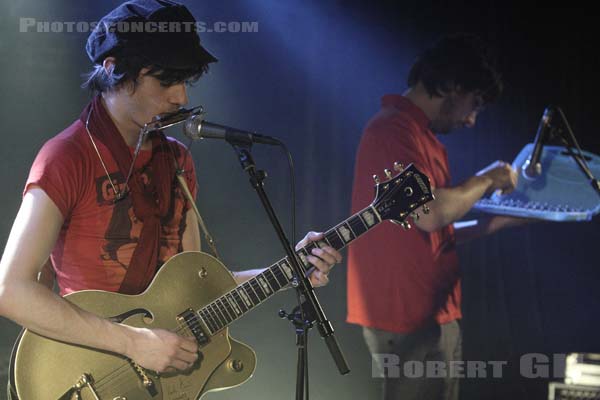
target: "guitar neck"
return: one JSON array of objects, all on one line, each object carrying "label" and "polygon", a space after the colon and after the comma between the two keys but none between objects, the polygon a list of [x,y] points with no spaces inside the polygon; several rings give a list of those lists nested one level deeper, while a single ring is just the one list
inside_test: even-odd
[{"label": "guitar neck", "polygon": [[[263,272],[243,283],[215,300],[197,312],[209,330],[211,335],[216,333],[260,304],[288,285],[295,278],[288,256],[268,268]],[[296,251],[303,272],[307,271],[310,266],[307,260],[307,255],[312,253],[313,248],[329,246],[339,251],[369,230],[379,224],[382,220],[376,209],[372,205],[355,214],[324,233],[324,238],[318,242],[314,242]]]}]

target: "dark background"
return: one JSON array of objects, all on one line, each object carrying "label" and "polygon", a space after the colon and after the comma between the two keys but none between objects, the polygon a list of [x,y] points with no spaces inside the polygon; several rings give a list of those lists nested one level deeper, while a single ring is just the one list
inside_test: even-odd
[{"label": "dark background", "polygon": [[[477,127],[441,137],[448,147],[454,180],[456,184],[497,158],[511,161],[525,144],[532,141],[543,110],[549,104],[561,105],[583,148],[600,155],[597,70],[600,66],[594,12],[588,9],[536,8],[527,11],[522,4],[480,3],[476,6],[426,1],[400,5],[395,2],[325,1],[185,1],[199,21],[258,21],[258,33],[203,33],[203,44],[221,60],[189,92],[191,105],[203,104],[211,120],[279,137],[289,145],[296,167],[299,239],[308,229],[325,230],[349,215],[354,156],[363,125],[378,109],[381,95],[405,91],[405,76],[418,51],[444,32],[476,32],[498,49],[506,85],[504,96],[480,116]],[[464,359],[505,361],[503,379],[473,379],[463,383],[462,398],[545,399],[548,379],[525,379],[519,372],[519,357],[528,353],[600,352],[598,312],[600,305],[598,247],[600,236],[598,222],[582,223],[541,223],[510,230],[473,242],[461,248],[464,298]],[[87,33],[19,33],[19,19],[26,17],[53,21],[96,21],[119,2],[2,0],[0,4],[0,119],[2,135],[0,180],[4,185],[0,215],[0,246],[4,245],[20,203],[21,192],[31,163],[41,144],[76,119],[89,97],[80,87],[80,75],[91,67],[83,49]],[[231,149],[224,143],[207,141],[193,145],[200,189],[198,204],[227,264],[233,269],[266,266],[283,256],[262,209]],[[294,388],[295,354],[293,330],[275,314],[280,307],[291,307],[293,294],[281,294],[232,327],[232,335],[256,348],[259,363],[253,379],[239,388],[206,396],[211,399],[291,399]],[[313,399],[344,398],[379,398],[379,382],[371,377],[371,361],[358,327],[345,323],[345,268],[338,265],[329,286],[318,291],[352,369],[350,376],[339,376],[318,334],[312,332],[310,362]],[[255,162],[270,173],[265,185],[286,229],[290,227],[288,170],[285,157],[276,148],[254,148]],[[0,349],[3,376],[18,327],[0,319]],[[382,171],[360,171],[369,175]]]}]

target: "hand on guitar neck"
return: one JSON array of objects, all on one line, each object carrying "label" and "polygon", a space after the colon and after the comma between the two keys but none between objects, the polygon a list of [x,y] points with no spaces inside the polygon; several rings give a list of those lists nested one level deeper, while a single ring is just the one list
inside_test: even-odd
[{"label": "hand on guitar neck", "polygon": [[[309,268],[309,276],[312,286],[319,287],[326,285],[329,281],[328,276],[333,266],[338,263],[341,263],[342,259],[341,253],[330,246],[324,246],[320,248],[316,246],[307,257],[307,260],[313,265],[312,272]],[[321,232],[315,232],[311,231],[296,245],[295,250],[297,251],[306,246],[312,242],[318,242],[324,238],[324,234]]]}]

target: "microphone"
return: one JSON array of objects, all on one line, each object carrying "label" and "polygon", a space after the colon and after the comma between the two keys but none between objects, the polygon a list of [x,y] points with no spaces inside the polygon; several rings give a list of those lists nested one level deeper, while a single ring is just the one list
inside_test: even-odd
[{"label": "microphone", "polygon": [[522,170],[523,176],[527,179],[532,180],[537,178],[542,172],[542,166],[540,160],[543,146],[549,139],[552,128],[552,124],[551,124],[555,110],[553,106],[548,106],[544,111],[544,113],[540,121],[534,142],[534,146],[530,156],[524,164],[523,163]]},{"label": "microphone", "polygon": [[185,122],[184,129],[184,134],[192,140],[205,139],[221,139],[226,141],[233,145],[250,145],[254,143],[273,145],[280,145],[281,143],[278,139],[271,137],[214,123],[203,120],[202,114],[191,115]]}]

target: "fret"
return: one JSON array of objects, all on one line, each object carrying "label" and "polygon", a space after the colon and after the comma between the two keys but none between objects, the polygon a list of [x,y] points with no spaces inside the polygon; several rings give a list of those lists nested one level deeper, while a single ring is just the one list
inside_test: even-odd
[{"label": "fret", "polygon": [[234,299],[231,292],[225,295],[225,298],[228,302],[232,308],[235,313],[236,318],[242,315],[242,312],[239,307],[237,303]]},{"label": "fret", "polygon": [[217,331],[221,328],[222,324],[222,323],[212,308],[212,303],[205,307],[205,309],[207,313],[210,317],[214,324],[215,330],[216,331]]},{"label": "fret", "polygon": [[200,311],[200,313],[203,317],[203,319],[205,322],[207,326],[211,331],[213,333],[215,333],[218,329],[217,330],[217,325],[215,321],[207,310],[205,308]]},{"label": "fret", "polygon": [[314,249],[319,247],[316,242],[312,242],[303,248],[307,254],[313,254],[312,251]]},{"label": "fret", "polygon": [[233,321],[233,317],[230,315],[221,298],[217,298],[214,302],[216,305],[218,309],[224,317],[226,322],[226,325],[231,322]]},{"label": "fret", "polygon": [[271,288],[262,273],[255,278],[268,298],[271,294],[273,294],[273,289]]},{"label": "fret", "polygon": [[316,242],[312,242],[303,247],[303,248],[297,251],[298,255],[302,260],[305,266],[308,266],[308,262],[304,262],[304,259],[302,258],[303,254],[313,254],[312,250],[316,249],[320,249],[326,246],[331,246],[326,236],[324,240],[320,240]]},{"label": "fret", "polygon": [[288,279],[288,281],[291,281],[293,278],[293,271],[290,265],[289,266],[289,262],[286,257],[280,264],[285,274]]},{"label": "fret", "polygon": [[324,248],[322,247],[330,246],[326,237],[324,237],[324,240],[321,240],[317,242],[316,243],[319,248]]},{"label": "fret", "polygon": [[249,298],[247,302],[244,301],[239,292],[242,289],[236,288],[231,292],[234,299],[238,305],[238,306],[242,311],[242,313],[244,313],[250,309],[251,307],[249,300]]},{"label": "fret", "polygon": [[250,285],[260,299],[259,303],[260,302],[266,299],[267,297],[261,288],[260,285],[256,279],[257,278],[253,278],[248,281]]},{"label": "fret", "polygon": [[372,208],[368,208],[364,210],[359,214],[368,227],[370,228],[374,226],[378,223],[377,219],[381,220],[377,214],[373,212]]},{"label": "fret", "polygon": [[239,317],[241,313],[237,305],[233,300],[231,297],[231,293],[228,293],[221,297],[226,304],[229,310],[231,310],[233,317],[234,320],[238,318]]},{"label": "fret", "polygon": [[366,225],[361,218],[360,214],[350,218],[348,221],[352,231],[354,232],[356,237],[360,236],[361,235],[368,230],[367,226]]},{"label": "fret", "polygon": [[238,295],[242,298],[243,301],[246,305],[248,309],[252,308],[254,304],[252,302],[249,296],[244,288],[240,286],[240,287],[237,288]]},{"label": "fret", "polygon": [[345,243],[340,235],[337,230],[337,229],[333,228],[327,235],[326,233],[326,238],[327,238],[332,247],[338,250],[342,249],[345,245]]},{"label": "fret", "polygon": [[276,264],[271,270],[273,274],[282,287],[286,286],[289,282],[289,279],[287,279],[280,261],[280,263]]},{"label": "fret", "polygon": [[267,269],[263,274],[267,280],[269,284],[273,289],[275,292],[281,289],[282,285],[278,282],[272,270],[271,269]]},{"label": "fret", "polygon": [[259,304],[260,300],[250,284],[250,281],[246,281],[243,285],[245,291],[249,297],[253,305],[254,306]]},{"label": "fret", "polygon": [[226,316],[229,319],[228,322],[232,322],[235,318],[236,320],[236,315],[233,309],[226,299],[226,297],[222,296],[223,297],[219,298],[219,302],[223,305],[223,309],[225,310]]},{"label": "fret", "polygon": [[227,312],[226,308],[222,302],[221,298],[214,299],[214,303],[218,309],[225,319],[226,324],[227,324],[232,321],[232,319],[231,315]]},{"label": "fret", "polygon": [[304,268],[305,271],[307,266],[308,268],[309,263],[307,259],[308,252],[307,251],[305,248],[302,248],[296,253],[298,256],[302,264],[301,267],[303,266]]},{"label": "fret", "polygon": [[220,329],[225,326],[227,325],[225,317],[221,314],[218,308],[214,302],[209,305],[209,306],[215,318],[215,319],[218,323],[218,328]]},{"label": "fret", "polygon": [[344,240],[344,244],[346,244],[352,241],[356,236],[351,230],[350,226],[345,222],[337,227],[336,226],[336,230],[340,235],[340,237]]}]

